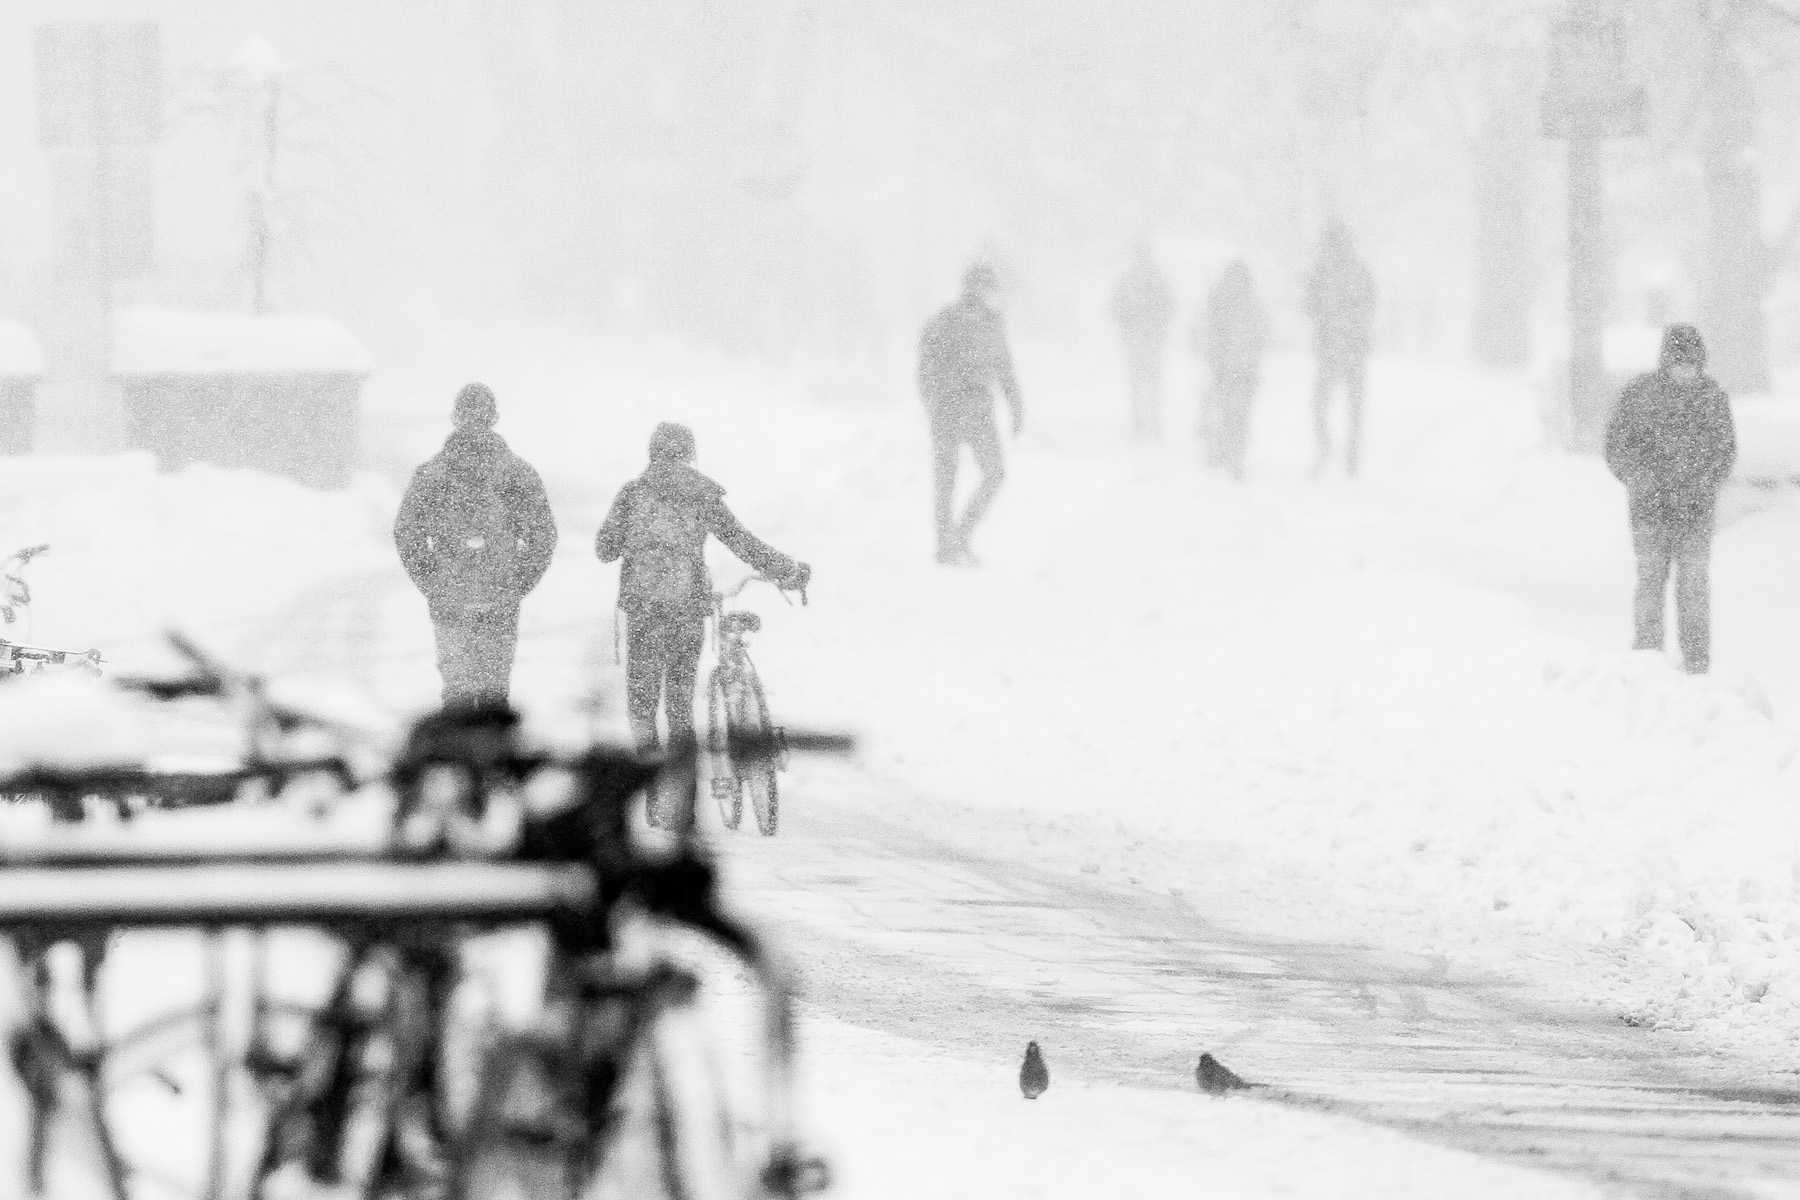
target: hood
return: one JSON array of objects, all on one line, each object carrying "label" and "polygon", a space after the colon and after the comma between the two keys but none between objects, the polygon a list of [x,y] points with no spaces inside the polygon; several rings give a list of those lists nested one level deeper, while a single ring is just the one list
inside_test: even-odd
[{"label": "hood", "polygon": [[639,478],[644,486],[657,493],[674,499],[705,502],[716,499],[724,493],[723,487],[685,462],[671,461],[657,461],[651,463]]},{"label": "hood", "polygon": [[1665,369],[1679,362],[1691,363],[1704,370],[1707,359],[1705,344],[1698,330],[1691,324],[1675,324],[1668,327],[1663,338],[1659,359],[1660,368]]}]

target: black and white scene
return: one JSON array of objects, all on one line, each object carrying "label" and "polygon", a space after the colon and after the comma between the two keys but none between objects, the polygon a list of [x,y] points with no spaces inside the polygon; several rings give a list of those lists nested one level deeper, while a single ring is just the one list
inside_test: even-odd
[{"label": "black and white scene", "polygon": [[0,1200],[1076,1200],[1184,1197],[1419,1200],[1800,1198],[1800,0],[0,0]]}]

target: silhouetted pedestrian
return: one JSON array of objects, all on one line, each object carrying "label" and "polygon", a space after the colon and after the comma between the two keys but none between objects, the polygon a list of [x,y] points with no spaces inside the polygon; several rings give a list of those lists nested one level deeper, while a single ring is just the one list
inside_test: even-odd
[{"label": "silhouetted pedestrian", "polygon": [[1337,220],[1326,226],[1307,285],[1307,311],[1314,325],[1316,368],[1314,399],[1317,452],[1314,474],[1324,471],[1332,452],[1331,404],[1334,391],[1341,385],[1346,394],[1345,465],[1348,475],[1355,476],[1359,469],[1368,361],[1371,351],[1376,292],[1372,274],[1354,247],[1348,226]]},{"label": "silhouetted pedestrian", "polygon": [[402,564],[426,600],[434,627],[444,703],[506,703],[516,648],[521,599],[537,586],[550,564],[558,533],[540,476],[493,431],[499,417],[494,393],[484,384],[471,382],[460,391],[453,406],[453,429],[440,452],[416,470],[401,502],[393,533]]},{"label": "silhouetted pedestrian", "polygon": [[1704,371],[1706,352],[1700,333],[1691,325],[1674,324],[1665,331],[1657,371],[1638,377],[1624,389],[1606,429],[1605,456],[1610,470],[1625,484],[1637,572],[1634,602],[1634,649],[1662,650],[1665,641],[1664,614],[1670,574],[1673,567],[1679,643],[1686,672],[1705,673],[1710,667],[1710,558],[1717,498],[1736,459],[1736,438],[1728,397]]},{"label": "silhouetted pedestrian", "polygon": [[1205,309],[1198,314],[1191,333],[1191,347],[1205,359],[1208,380],[1201,397],[1201,432],[1209,465],[1244,478],[1251,410],[1258,387],[1268,331],[1267,317],[1247,265],[1241,258],[1230,263],[1212,289]]},{"label": "silhouetted pedestrian", "polygon": [[[991,266],[977,263],[966,271],[962,297],[929,320],[921,336],[917,384],[929,419],[933,455],[934,503],[938,563],[966,566],[976,563],[969,544],[974,531],[997,495],[1005,477],[1005,466],[993,409],[993,389],[997,384],[1010,410],[1013,436],[1022,433],[1024,412],[1003,322],[996,306],[999,278]],[[961,449],[966,446],[972,451],[982,479],[959,518],[952,514]]]},{"label": "silhouetted pedestrian", "polygon": [[1167,278],[1155,262],[1148,243],[1139,244],[1133,264],[1119,280],[1112,296],[1110,311],[1120,335],[1126,359],[1129,407],[1134,438],[1150,440],[1161,436],[1162,385],[1167,341],[1175,310],[1174,294]]}]

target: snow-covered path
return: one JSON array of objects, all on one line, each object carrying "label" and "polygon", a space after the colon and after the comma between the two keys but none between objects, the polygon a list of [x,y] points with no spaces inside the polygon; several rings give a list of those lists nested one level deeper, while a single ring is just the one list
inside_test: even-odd
[{"label": "snow-covered path", "polygon": [[1205,1049],[1271,1090],[1252,1095],[1369,1119],[1440,1143],[1595,1180],[1635,1195],[1786,1195],[1800,1178],[1800,1092],[1770,1092],[1761,1073],[1696,1052],[1672,1053],[1591,1012],[1553,1004],[1505,976],[1446,973],[1444,962],[1347,946],[1248,937],[1219,928],[1182,900],[1068,877],[967,852],[951,827],[939,838],[882,816],[895,799],[852,771],[821,770],[804,823],[773,842],[730,838],[730,885],[750,910],[768,915],[799,958],[807,996],[822,1010],[989,1067],[999,1085],[1011,1077],[1012,1051],[1030,1037],[1076,1079],[1191,1092],[1195,1059]]}]

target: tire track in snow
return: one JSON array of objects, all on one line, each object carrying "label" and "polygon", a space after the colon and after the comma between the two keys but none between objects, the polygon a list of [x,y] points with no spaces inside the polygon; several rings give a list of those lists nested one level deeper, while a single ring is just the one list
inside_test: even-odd
[{"label": "tire track in snow", "polygon": [[1191,1089],[1194,1059],[1206,1049],[1273,1090],[1254,1095],[1375,1121],[1436,1142],[1589,1178],[1633,1196],[1751,1196],[1800,1188],[1800,1091],[1780,1089],[1708,1055],[1671,1052],[1662,1041],[1582,1010],[1555,1008],[1501,977],[1449,977],[1442,962],[1348,947],[1247,938],[1219,929],[1181,900],[1046,872],[969,852],[949,833],[938,837],[881,814],[909,797],[851,767],[821,767],[792,775],[801,788],[783,808],[787,825],[777,838],[727,837],[728,885],[750,911],[774,923],[801,969],[810,1001],[839,1019],[960,1051],[1005,1071],[1027,1037],[1078,1076],[1140,1086]]}]

